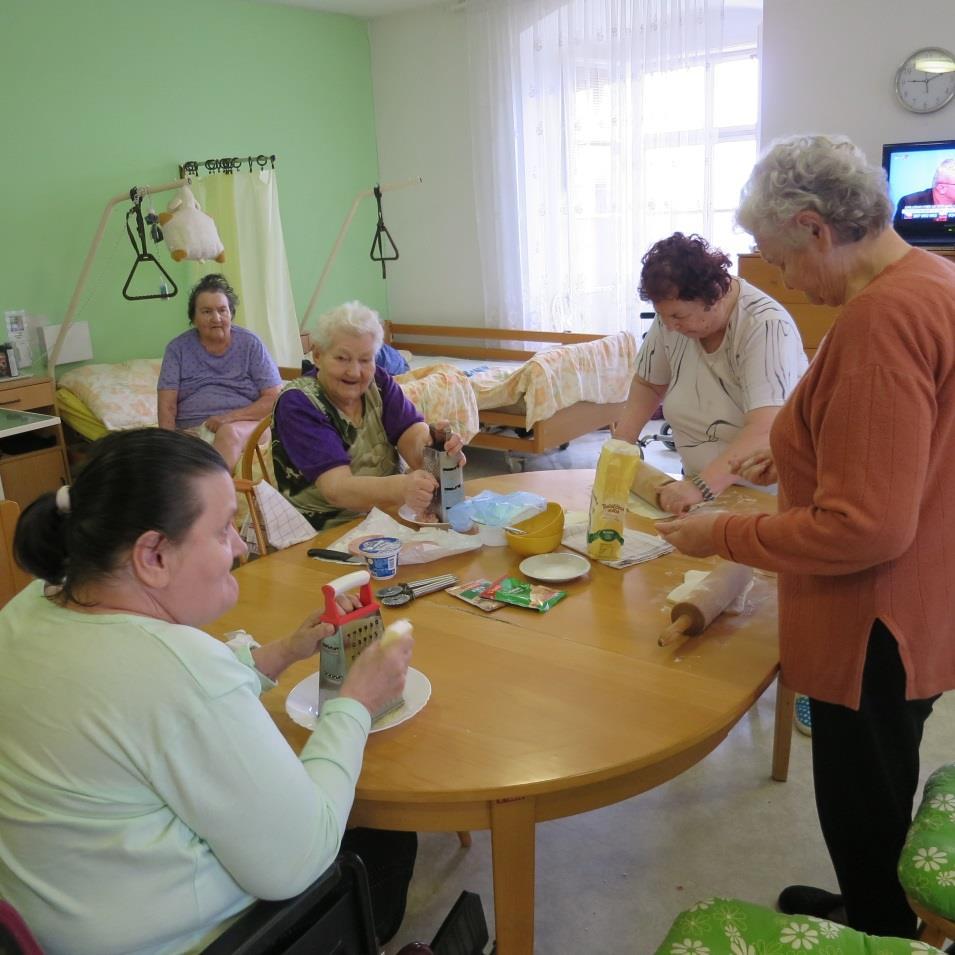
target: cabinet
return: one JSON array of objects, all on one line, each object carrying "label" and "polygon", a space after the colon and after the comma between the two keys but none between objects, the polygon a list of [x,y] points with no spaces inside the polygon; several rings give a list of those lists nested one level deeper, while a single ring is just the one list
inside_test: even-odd
[{"label": "cabinet", "polygon": [[[0,427],[0,479],[5,497],[18,503],[23,508],[45,492],[55,490],[70,481],[62,427],[58,422],[28,433],[21,438],[37,435],[54,441],[49,446],[34,450],[12,451],[13,438],[4,439],[4,432]],[[48,378],[25,378],[0,381],[0,409],[55,415],[53,382]],[[3,450],[4,443],[10,448],[9,453]]]},{"label": "cabinet", "polygon": [[[824,336],[832,324],[839,310],[833,307],[811,304],[803,293],[786,287],[778,268],[765,262],[758,253],[739,254],[738,273],[740,277],[761,289],[782,304],[792,316],[800,332],[806,354],[811,360]],[[930,250],[955,262],[955,249]]]}]

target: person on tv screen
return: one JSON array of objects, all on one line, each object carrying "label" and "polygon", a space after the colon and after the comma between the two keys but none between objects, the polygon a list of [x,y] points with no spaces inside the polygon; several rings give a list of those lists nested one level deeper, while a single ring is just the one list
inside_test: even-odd
[{"label": "person on tv screen", "polygon": [[903,219],[903,210],[909,207],[918,206],[955,206],[955,156],[943,160],[938,166],[933,177],[933,183],[931,187],[921,191],[902,196],[898,203],[894,217],[896,224]]}]

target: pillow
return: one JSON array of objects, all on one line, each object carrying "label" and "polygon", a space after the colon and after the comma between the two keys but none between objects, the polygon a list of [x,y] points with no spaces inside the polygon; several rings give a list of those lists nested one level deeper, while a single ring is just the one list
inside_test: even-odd
[{"label": "pillow", "polygon": [[69,389],[80,398],[109,431],[157,425],[157,386],[162,359],[139,359],[113,364],[91,364],[72,369],[58,379],[58,386]]},{"label": "pillow", "polygon": [[409,365],[407,361],[399,351],[387,344],[383,344],[376,356],[376,364],[387,372],[393,376],[399,375],[409,371]]},{"label": "pillow", "polygon": [[759,953],[820,952],[837,952],[841,955],[912,955],[939,951],[926,944],[902,939],[879,938],[862,933],[833,922],[809,916],[785,915],[735,899],[712,898],[703,901],[679,915],[655,955],[747,955]]}]

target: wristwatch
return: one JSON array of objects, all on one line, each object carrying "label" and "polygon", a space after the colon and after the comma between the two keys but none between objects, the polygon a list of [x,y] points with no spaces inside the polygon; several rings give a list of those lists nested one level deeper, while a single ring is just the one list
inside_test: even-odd
[{"label": "wristwatch", "polygon": [[706,482],[697,474],[690,476],[691,483],[700,491],[704,502],[710,502],[714,500],[716,496]]}]

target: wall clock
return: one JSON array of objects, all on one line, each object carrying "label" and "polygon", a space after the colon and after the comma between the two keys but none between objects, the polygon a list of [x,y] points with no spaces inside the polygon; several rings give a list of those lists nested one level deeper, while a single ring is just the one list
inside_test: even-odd
[{"label": "wall clock", "polygon": [[955,97],[955,55],[941,48],[923,48],[910,55],[897,70],[895,80],[896,95],[903,106],[916,113],[929,113],[941,109]]}]

